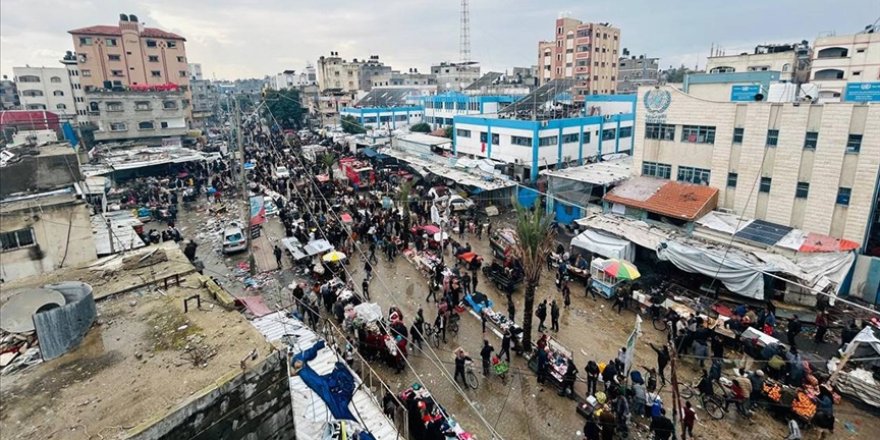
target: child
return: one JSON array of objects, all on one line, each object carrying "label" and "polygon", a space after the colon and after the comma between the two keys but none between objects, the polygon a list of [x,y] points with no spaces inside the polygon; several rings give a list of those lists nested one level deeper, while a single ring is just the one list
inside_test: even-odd
[{"label": "child", "polygon": [[690,402],[691,401],[686,401],[684,410],[683,415],[682,440],[686,440],[689,436],[694,439],[693,428],[697,418],[696,414]]}]

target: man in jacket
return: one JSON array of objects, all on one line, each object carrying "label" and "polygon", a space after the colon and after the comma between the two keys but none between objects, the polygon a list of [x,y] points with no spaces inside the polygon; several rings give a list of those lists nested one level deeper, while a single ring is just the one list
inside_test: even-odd
[{"label": "man in jacket", "polygon": [[491,364],[491,356],[494,351],[494,347],[489,344],[488,340],[484,340],[484,343],[480,353],[482,362],[483,373],[484,377],[489,375],[489,368]]},{"label": "man in jacket", "polygon": [[544,322],[547,316],[547,301],[545,298],[538,306],[536,310],[536,316],[539,320],[538,331],[540,332],[545,330]]}]

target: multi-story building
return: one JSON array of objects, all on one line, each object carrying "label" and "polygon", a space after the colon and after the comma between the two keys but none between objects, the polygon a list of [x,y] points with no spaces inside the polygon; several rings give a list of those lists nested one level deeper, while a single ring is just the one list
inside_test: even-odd
[{"label": "multi-story building", "polygon": [[453,118],[457,115],[480,115],[491,118],[497,117],[500,109],[515,102],[524,95],[492,95],[476,96],[450,91],[444,93],[423,97],[421,100],[424,107],[425,122],[436,128],[453,125]]},{"label": "multi-story building", "polygon": [[747,102],[713,101],[689,95],[673,87],[661,86],[655,88],[645,87],[639,90],[635,126],[634,170],[641,175],[709,185],[720,190],[718,205],[739,215],[865,243],[871,219],[877,210],[878,172],[880,168],[880,105],[864,103],[840,103],[812,104],[800,102]]},{"label": "multi-story building", "polygon": [[378,76],[373,77],[371,81],[373,87],[402,87],[425,86],[437,86],[436,77],[432,74],[421,73],[415,68],[410,68],[407,72],[393,71],[386,72]]},{"label": "multi-story building", "polygon": [[431,73],[436,79],[438,91],[461,91],[465,89],[481,77],[480,66],[474,62],[464,63],[456,63],[443,62],[431,66]]},{"label": "multi-story building", "polygon": [[56,68],[48,67],[27,67],[13,67],[13,70],[22,107],[27,110],[50,110],[69,120],[76,119],[76,106],[68,69],[60,67]]},{"label": "multi-story building", "polygon": [[331,92],[356,93],[360,85],[360,63],[356,59],[351,63],[339,57],[338,52],[330,52],[330,57],[321,56],[318,60],[317,66],[318,74],[318,82],[319,88],[322,93]]},{"label": "multi-story building", "polygon": [[[373,86],[375,81],[380,77],[389,76],[392,74],[392,70],[391,66],[386,65],[380,61],[378,55],[371,55],[369,59],[359,63],[358,90],[366,92],[370,91]],[[353,63],[358,63],[356,58]]]},{"label": "multi-story building", "polygon": [[219,104],[219,93],[217,87],[208,80],[200,80],[192,79],[190,83],[192,94],[192,108],[193,126],[203,128],[206,120],[213,117]]},{"label": "multi-story building", "polygon": [[267,86],[276,90],[280,90],[292,88],[296,88],[316,84],[315,68],[310,63],[302,72],[298,73],[294,69],[285,70],[270,77]]},{"label": "multi-story building", "polygon": [[[628,94],[637,92],[639,87],[644,86],[652,86],[657,84],[659,79],[659,58],[650,58],[640,54],[638,57],[634,56],[628,57],[620,57],[618,61],[618,76],[616,94]],[[624,48],[624,56],[628,53]]]},{"label": "multi-story building", "polygon": [[185,49],[185,37],[156,28],[144,27],[135,15],[120,14],[118,25],[97,25],[68,31],[72,36],[79,69],[80,81],[84,90],[169,84],[176,84],[183,92],[187,101],[191,100],[189,85],[190,72]]},{"label": "multi-story building", "polygon": [[201,63],[188,63],[188,67],[189,75],[191,80],[203,80],[203,76],[202,67]]},{"label": "multi-story building", "polygon": [[87,105],[85,102],[85,92],[81,83],[81,78],[76,57],[72,51],[67,51],[60,61],[65,66],[71,86],[74,103],[77,122],[81,125],[86,124],[85,117],[87,114]]},{"label": "multi-story building", "polygon": [[620,30],[607,23],[584,23],[573,18],[563,17],[556,20],[554,41],[539,41],[538,46],[538,77],[542,85],[553,79],[575,79],[573,90],[576,101],[583,101],[585,95],[614,94],[617,88],[620,39]]},{"label": "multi-story building", "polygon": [[750,72],[772,71],[780,72],[779,80],[785,82],[806,82],[809,69],[809,58],[810,50],[808,42],[804,41],[800,43],[764,45],[756,46],[752,53],[742,53],[735,55],[724,55],[720,53],[713,53],[707,60],[706,72],[710,74],[719,73]]},{"label": "multi-story building", "polygon": [[2,80],[0,80],[0,110],[5,110],[18,109],[20,105],[20,102],[15,83],[13,80],[9,80],[7,76],[3,74]]},{"label": "multi-story building", "polygon": [[188,129],[186,118],[190,110],[190,104],[184,93],[179,90],[164,90],[155,89],[119,91],[101,89],[86,91],[86,100],[89,106],[87,119],[95,127],[94,138],[95,142],[113,142],[133,140],[146,145],[155,145],[162,144],[166,138],[179,138],[184,136]]},{"label": "multi-story building", "polygon": [[859,92],[863,83],[875,83],[876,100],[880,99],[880,49],[880,26],[872,26],[862,32],[852,35],[833,35],[820,37],[815,40],[811,64],[811,82],[819,86],[819,99],[823,101],[858,100],[852,95]]}]

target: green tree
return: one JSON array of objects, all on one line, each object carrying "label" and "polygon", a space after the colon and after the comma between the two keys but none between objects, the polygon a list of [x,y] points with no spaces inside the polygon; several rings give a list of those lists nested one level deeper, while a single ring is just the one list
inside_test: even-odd
[{"label": "green tree", "polygon": [[451,139],[452,139],[453,135],[453,128],[452,126],[448,126],[444,128],[444,137]]},{"label": "green tree", "polygon": [[523,312],[523,345],[526,350],[531,350],[533,317],[536,290],[539,284],[542,271],[546,264],[547,255],[552,251],[555,240],[555,233],[552,228],[552,219],[538,203],[532,208],[526,208],[516,203],[516,231],[517,243],[514,247],[514,251],[517,257],[521,259],[524,272],[525,290]]},{"label": "green tree", "polygon": [[350,134],[361,134],[366,133],[366,130],[359,122],[354,116],[349,115],[341,116],[341,123],[343,132]]},{"label": "green tree", "polygon": [[333,166],[336,159],[333,153],[327,152],[321,156],[321,162],[326,170],[331,180],[333,180]]},{"label": "green tree", "polygon": [[398,202],[403,210],[405,222],[408,224],[409,220],[409,198],[412,191],[413,185],[412,181],[407,180],[399,185],[398,192]]},{"label": "green tree", "polygon": [[283,129],[299,129],[302,125],[304,113],[301,103],[299,91],[291,89],[279,90],[268,89],[264,95],[264,100],[268,109],[275,117]]},{"label": "green tree", "polygon": [[432,130],[429,124],[423,122],[412,125],[410,128],[410,132],[428,133]]}]

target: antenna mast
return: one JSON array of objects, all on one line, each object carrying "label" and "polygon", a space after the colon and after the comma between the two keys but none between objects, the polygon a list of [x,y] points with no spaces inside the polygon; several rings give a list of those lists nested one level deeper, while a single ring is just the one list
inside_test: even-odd
[{"label": "antenna mast", "polygon": [[470,38],[469,36],[470,32],[469,9],[469,0],[462,0],[461,3],[460,30],[460,60],[461,64],[467,64],[470,60],[471,55],[470,52]]}]

